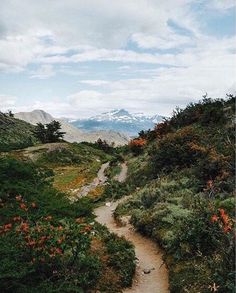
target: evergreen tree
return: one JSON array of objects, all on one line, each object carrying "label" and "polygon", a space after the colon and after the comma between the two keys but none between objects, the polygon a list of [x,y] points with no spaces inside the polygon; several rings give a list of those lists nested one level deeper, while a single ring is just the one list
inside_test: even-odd
[{"label": "evergreen tree", "polygon": [[62,132],[60,131],[61,127],[61,123],[58,121],[53,120],[53,121],[45,125],[41,124],[43,123],[38,123],[34,131],[35,136],[43,143],[57,142],[63,139],[65,132]]}]

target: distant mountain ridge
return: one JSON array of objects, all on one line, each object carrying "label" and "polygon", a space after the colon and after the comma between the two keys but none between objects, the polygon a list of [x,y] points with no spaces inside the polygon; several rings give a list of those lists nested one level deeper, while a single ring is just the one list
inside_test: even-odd
[{"label": "distant mountain ridge", "polygon": [[85,131],[90,131],[88,132],[103,130],[108,130],[120,132],[128,134],[130,136],[135,136],[142,130],[146,130],[152,128],[157,123],[162,121],[166,117],[159,115],[147,116],[142,113],[136,113],[130,114],[127,110],[123,109],[117,109],[107,112],[85,119],[69,120],[70,123],[79,128]]},{"label": "distant mountain ridge", "polygon": [[97,141],[100,137],[102,140],[106,140],[109,144],[113,142],[117,145],[124,145],[128,143],[130,138],[126,135],[122,134],[118,132],[103,130],[105,131],[100,131],[86,132],[76,127],[64,120],[55,118],[48,113],[42,110],[35,110],[30,112],[20,112],[15,114],[15,118],[22,120],[34,125],[38,123],[46,124],[52,122],[50,121],[56,120],[60,122],[62,127],[62,131],[66,132],[64,139],[69,142],[82,142],[84,141],[89,142],[93,142]]}]

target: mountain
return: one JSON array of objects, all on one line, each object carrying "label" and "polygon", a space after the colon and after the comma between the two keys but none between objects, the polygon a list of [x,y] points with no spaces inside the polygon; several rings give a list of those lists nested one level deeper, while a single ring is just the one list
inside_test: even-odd
[{"label": "mountain", "polygon": [[0,112],[0,151],[6,151],[27,147],[33,145],[35,141],[36,143],[36,138],[34,137],[33,132],[34,127],[30,124],[24,121],[10,117],[7,115]]},{"label": "mountain", "polygon": [[79,128],[83,130],[88,131],[109,130],[116,131],[128,134],[130,136],[135,136],[142,130],[147,130],[154,127],[153,126],[157,123],[163,120],[165,117],[159,115],[151,116],[146,116],[142,113],[138,113],[130,114],[127,110],[123,109],[118,109],[107,112],[85,119],[71,120],[70,123]]},{"label": "mountain", "polygon": [[110,143],[114,142],[116,146],[117,145],[124,145],[128,143],[130,138],[126,135],[113,131],[103,131],[105,130],[100,131],[96,130],[97,131],[88,132],[84,131],[62,119],[55,118],[49,114],[42,110],[35,110],[31,112],[20,112],[15,114],[16,118],[23,120],[31,124],[35,125],[38,123],[46,124],[51,122],[52,120],[56,120],[60,122],[62,127],[62,131],[66,133],[64,139],[69,142],[80,142],[84,141],[89,142],[95,142],[100,138]]}]

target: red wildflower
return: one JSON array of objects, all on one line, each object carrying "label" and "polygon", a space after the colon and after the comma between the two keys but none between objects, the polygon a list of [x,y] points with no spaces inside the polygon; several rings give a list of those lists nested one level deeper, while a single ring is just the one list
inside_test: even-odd
[{"label": "red wildflower", "polygon": [[221,217],[225,215],[225,213],[224,209],[220,208],[219,210],[221,215]]},{"label": "red wildflower", "polygon": [[2,227],[4,228],[4,232],[5,232],[9,231],[12,227],[12,224],[10,223],[8,224],[6,224]]},{"label": "red wildflower", "polygon": [[63,239],[59,239],[57,240],[58,244],[61,244],[63,241]]},{"label": "red wildflower", "polygon": [[211,189],[213,186],[213,180],[208,180],[207,183],[207,188]]},{"label": "red wildflower", "polygon": [[212,223],[217,222],[219,218],[218,217],[218,216],[214,214],[213,216],[212,214],[211,221]]},{"label": "red wildflower", "polygon": [[26,211],[28,210],[27,206],[23,203],[21,203],[20,206],[20,208]]},{"label": "red wildflower", "polygon": [[87,225],[88,226],[85,226],[84,230],[86,231],[90,231],[92,229],[91,226]]},{"label": "red wildflower", "polygon": [[230,231],[231,230],[231,226],[230,225],[226,225],[224,228],[224,233],[226,233]]},{"label": "red wildflower", "polygon": [[35,246],[36,243],[35,240],[31,240],[28,242],[28,246]]},{"label": "red wildflower", "polygon": [[60,248],[56,248],[55,251],[57,254],[62,254],[62,249]]},{"label": "red wildflower", "polygon": [[28,232],[29,230],[29,224],[25,222],[23,222],[20,227],[20,230],[23,232]]}]

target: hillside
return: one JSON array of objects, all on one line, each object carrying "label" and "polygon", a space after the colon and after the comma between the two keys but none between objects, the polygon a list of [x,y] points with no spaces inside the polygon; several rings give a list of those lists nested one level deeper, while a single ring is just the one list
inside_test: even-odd
[{"label": "hillside", "polygon": [[86,132],[61,119],[55,119],[49,114],[42,110],[35,110],[31,112],[20,112],[15,114],[16,118],[23,120],[34,125],[38,123],[44,124],[49,123],[53,120],[56,120],[60,122],[62,127],[62,131],[66,133],[64,139],[69,142],[95,142],[100,138],[110,143],[114,142],[116,146],[117,145],[123,145],[127,144],[129,140],[129,136],[113,131],[107,131],[107,129],[103,131]]},{"label": "hillside", "polygon": [[32,133],[34,127],[28,123],[24,122],[24,121],[7,116],[7,115],[0,112],[0,151],[7,151],[15,149],[22,148],[33,145],[36,141],[36,139]]},{"label": "hillside", "polygon": [[[235,97],[231,96],[224,100],[214,100],[205,98],[197,103],[190,104],[184,109],[176,109],[172,117],[158,124],[151,130],[143,131],[125,147],[113,148],[102,142],[96,144],[59,142],[33,146],[23,149],[0,154],[0,206],[1,210],[0,225],[0,250],[3,260],[0,272],[1,283],[0,287],[3,292],[27,292],[31,290],[39,292],[66,292],[69,287],[70,292],[121,292],[126,287],[133,286],[126,292],[152,292],[157,288],[162,288],[160,292],[180,293],[184,292],[199,293],[217,292],[222,293],[234,293],[235,249],[234,233],[235,219],[235,177],[235,139],[234,135]],[[19,121],[28,127],[34,127],[13,117],[2,116],[2,124],[11,128]],[[21,266],[21,272],[16,272],[15,268]],[[164,264],[160,264],[163,256]]]},{"label": "hillside", "polygon": [[[131,285],[135,267],[135,256],[132,244],[122,238],[110,233],[106,228],[95,221],[92,212],[96,196],[103,191],[103,185],[86,197],[80,197],[79,190],[94,180],[103,163],[113,159],[115,155],[106,153],[91,144],[73,144],[61,142],[34,146],[24,149],[2,154],[0,152],[0,207],[1,211],[0,224],[0,251],[1,257],[0,280],[0,292],[92,292],[121,292],[123,288]],[[22,270],[16,270],[19,266]]]},{"label": "hillside", "polygon": [[[139,232],[151,238],[164,248],[166,253],[165,258],[169,271],[170,283],[170,291],[174,293],[191,292],[210,292],[216,290],[221,293],[234,292],[234,248],[234,208],[235,204],[234,193],[234,153],[235,149],[234,130],[234,117],[235,97],[230,96],[227,100],[213,100],[206,98],[198,103],[188,105],[184,110],[177,109],[171,118],[164,122],[157,125],[154,130],[145,132],[129,144],[130,153],[127,158],[129,169],[126,185],[113,190],[112,198],[119,197],[123,194],[132,194],[128,200],[118,206],[115,212],[115,218],[121,222],[123,217],[131,216],[131,222]],[[108,190],[105,195],[109,196]]]},{"label": "hillside", "polygon": [[164,117],[159,115],[151,116],[146,116],[141,113],[136,113],[132,114],[124,109],[112,110],[114,111],[107,112],[85,119],[80,119],[71,121],[71,123],[77,127],[82,129],[85,131],[92,131],[109,130],[117,132],[125,133],[130,136],[135,136],[142,130],[147,130],[154,127],[155,124],[162,121]]}]

